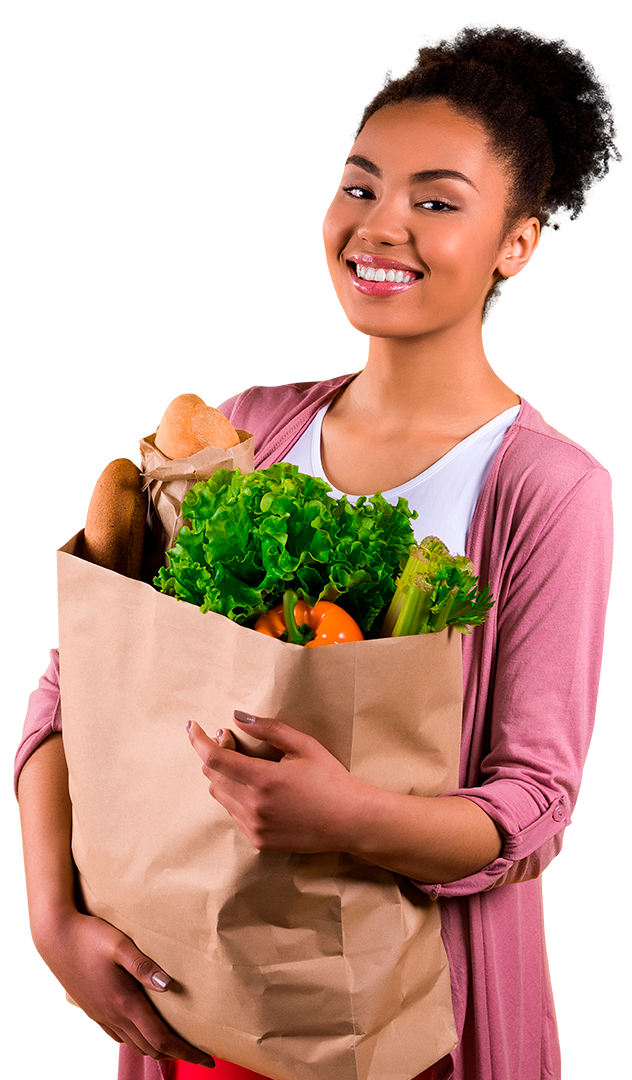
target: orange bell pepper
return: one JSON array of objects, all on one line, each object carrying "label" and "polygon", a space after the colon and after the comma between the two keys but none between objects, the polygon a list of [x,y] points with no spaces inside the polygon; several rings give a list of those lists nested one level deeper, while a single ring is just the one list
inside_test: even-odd
[{"label": "orange bell pepper", "polygon": [[309,647],[364,640],[364,636],[358,625],[346,611],[336,604],[326,601],[320,601],[312,608],[304,601],[297,598],[296,593],[289,590],[285,593],[283,603],[260,616],[254,626],[255,630],[266,635]]}]

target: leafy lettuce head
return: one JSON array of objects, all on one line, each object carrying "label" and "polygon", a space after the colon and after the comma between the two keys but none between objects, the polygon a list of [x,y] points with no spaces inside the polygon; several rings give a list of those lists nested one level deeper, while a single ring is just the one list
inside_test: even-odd
[{"label": "leafy lettuce head", "polygon": [[365,634],[391,598],[400,562],[415,544],[410,520],[416,516],[402,497],[394,507],[378,493],[370,498],[360,497],[354,506],[345,496],[335,500],[326,481],[300,473],[295,465],[282,463],[244,475],[239,471],[218,470],[209,480],[196,484],[184,499],[182,513],[187,522],[179,532],[175,546],[168,554],[168,567],[162,567],[153,582],[161,591],[200,606],[203,612],[214,611],[244,624],[281,602],[285,589],[291,589],[310,604],[322,599],[337,601],[356,619]]}]

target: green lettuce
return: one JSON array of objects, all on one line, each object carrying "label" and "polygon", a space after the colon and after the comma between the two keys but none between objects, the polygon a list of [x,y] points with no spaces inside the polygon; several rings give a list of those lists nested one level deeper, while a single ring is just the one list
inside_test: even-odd
[{"label": "green lettuce", "polygon": [[390,601],[400,564],[416,542],[409,521],[417,516],[402,497],[394,507],[378,493],[370,498],[360,497],[354,505],[346,497],[332,498],[327,482],[301,473],[295,465],[282,463],[244,475],[238,470],[217,472],[209,480],[196,484],[184,499],[182,511],[186,523],[179,533],[174,547],[168,553],[168,567],[162,567],[153,582],[161,591],[199,606],[203,612],[214,611],[245,625],[280,602],[288,588],[312,605],[321,598],[340,603],[359,624],[365,635]]}]

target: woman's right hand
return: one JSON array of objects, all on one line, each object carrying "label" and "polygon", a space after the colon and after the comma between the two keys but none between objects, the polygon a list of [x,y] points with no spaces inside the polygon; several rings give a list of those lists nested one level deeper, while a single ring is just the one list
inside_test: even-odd
[{"label": "woman's right hand", "polygon": [[172,980],[155,962],[141,952],[130,938],[105,921],[70,908],[53,916],[44,931],[41,927],[36,942],[40,954],[73,1001],[112,1038],[155,1060],[179,1059],[212,1067],[212,1058],[179,1038],[166,1024],[154,1009],[147,994],[168,992]]}]

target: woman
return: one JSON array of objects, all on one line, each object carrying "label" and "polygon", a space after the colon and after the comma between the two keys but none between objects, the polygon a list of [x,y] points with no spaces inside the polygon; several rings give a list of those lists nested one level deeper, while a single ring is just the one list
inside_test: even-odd
[{"label": "woman", "polygon": [[[433,898],[442,897],[442,931],[449,959],[459,1047],[426,1073],[428,1078],[559,1077],[560,1063],[542,927],[540,872],[558,851],[575,802],[594,714],[609,569],[611,533],[608,475],[589,454],[553,429],[493,373],[482,350],[481,317],[503,281],[524,269],[551,214],[565,207],[578,214],[590,183],[604,174],[615,151],[609,105],[588,64],[559,43],[545,43],[520,31],[465,31],[453,42],[422,50],[410,75],[387,85],[368,106],[324,226],[328,263],[338,297],[351,323],[369,337],[369,360],[361,373],[322,383],[251,389],[223,406],[235,425],[255,432],[258,467],[286,459],[325,476],[337,490],[356,495],[382,490],[389,498],[403,493],[420,512],[417,534],[436,533],[454,549],[466,549],[497,600],[488,623],[464,642],[464,717],[460,789],[447,798],[394,796],[359,783],[316,742],[273,720],[237,716],[244,729],[284,751],[281,762],[256,762],[235,752],[228,734],[211,738],[194,724],[189,732],[213,794],[257,847],[298,851],[345,850],[407,876]],[[138,987],[168,992],[168,977],[116,930],[74,908],[66,769],[59,736],[58,691],[53,670],[34,701],[21,755],[20,795],[33,934],[41,953],[74,999],[116,1039],[122,1040],[121,1077],[193,1076],[192,1067],[154,1060],[179,1058],[204,1065],[203,1056],[167,1031]],[[572,603],[578,632],[562,634],[563,615]],[[253,1075],[218,1063],[219,1075]]]}]

